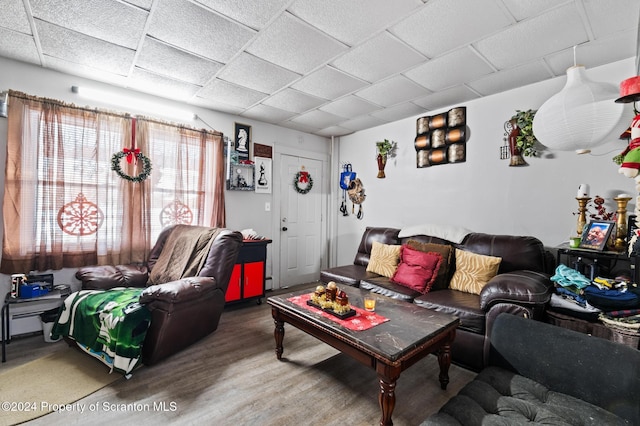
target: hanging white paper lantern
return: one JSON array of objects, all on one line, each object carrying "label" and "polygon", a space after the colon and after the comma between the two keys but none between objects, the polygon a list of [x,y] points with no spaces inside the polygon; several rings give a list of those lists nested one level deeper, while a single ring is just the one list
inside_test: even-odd
[{"label": "hanging white paper lantern", "polygon": [[586,75],[584,66],[578,65],[567,69],[567,81],[563,89],[544,103],[537,111],[533,121],[533,132],[538,141],[549,149],[563,151],[575,151],[587,150],[602,142],[604,138],[612,132],[621,119],[624,109],[623,105],[613,102],[618,96],[617,86],[611,84],[591,81]]}]

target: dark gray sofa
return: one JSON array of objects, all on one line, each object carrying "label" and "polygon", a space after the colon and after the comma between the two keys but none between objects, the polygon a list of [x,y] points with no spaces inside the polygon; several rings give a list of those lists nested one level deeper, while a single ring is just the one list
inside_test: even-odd
[{"label": "dark gray sofa", "polygon": [[494,322],[490,336],[489,365],[442,407],[439,412],[423,422],[423,426],[484,425],[522,425],[526,424],[565,425],[640,425],[640,351],[617,343],[548,324],[512,315],[499,315]]}]

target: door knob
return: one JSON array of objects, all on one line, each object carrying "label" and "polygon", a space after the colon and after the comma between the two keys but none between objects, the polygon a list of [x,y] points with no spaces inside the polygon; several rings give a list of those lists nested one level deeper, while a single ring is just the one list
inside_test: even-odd
[{"label": "door knob", "polygon": [[282,227],[282,231],[286,231],[289,229],[286,227]]}]

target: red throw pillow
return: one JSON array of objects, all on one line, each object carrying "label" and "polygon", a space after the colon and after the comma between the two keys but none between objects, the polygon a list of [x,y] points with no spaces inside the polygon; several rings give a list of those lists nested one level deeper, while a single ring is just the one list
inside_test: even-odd
[{"label": "red throw pillow", "polygon": [[392,276],[391,281],[395,283],[412,289],[422,293],[427,293],[431,288],[437,276],[438,271],[442,263],[443,259],[441,254],[433,252],[424,252],[413,249],[403,244],[401,251],[401,260],[394,275]]}]

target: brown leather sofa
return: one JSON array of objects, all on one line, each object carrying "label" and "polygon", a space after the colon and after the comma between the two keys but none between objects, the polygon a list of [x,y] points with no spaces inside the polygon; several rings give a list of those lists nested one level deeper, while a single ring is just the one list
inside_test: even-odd
[{"label": "brown leather sofa", "polygon": [[[504,312],[541,320],[551,295],[552,283],[549,279],[555,268],[555,258],[537,238],[527,236],[494,235],[479,233],[470,233],[458,244],[427,235],[418,235],[402,238],[398,237],[400,230],[394,228],[368,227],[364,232],[353,264],[335,267],[321,271],[321,281],[356,286],[379,294],[414,303],[422,307],[451,314],[460,318],[460,323],[452,349],[453,361],[478,371],[485,367],[489,345],[487,333],[498,314]],[[497,275],[486,284],[479,295],[443,288],[432,288],[427,295],[391,282],[389,278],[366,271],[374,241],[392,245],[404,244],[409,240],[451,245],[456,248],[484,255],[502,257]],[[451,258],[448,280],[455,271],[455,258]]]},{"label": "brown leather sofa", "polygon": [[239,232],[223,229],[215,236],[202,267],[195,276],[161,284],[147,286],[149,276],[161,253],[170,234],[184,228],[173,226],[164,230],[151,250],[146,264],[82,267],[76,273],[76,277],[82,282],[82,289],[108,289],[116,287],[146,287],[140,298],[140,303],[146,306],[151,312],[151,321],[142,349],[142,362],[149,366],[179,351],[216,330],[225,304],[225,294],[234,265],[242,243],[242,236]]}]

